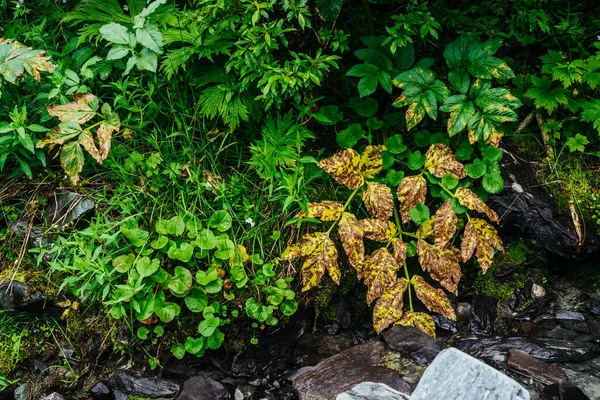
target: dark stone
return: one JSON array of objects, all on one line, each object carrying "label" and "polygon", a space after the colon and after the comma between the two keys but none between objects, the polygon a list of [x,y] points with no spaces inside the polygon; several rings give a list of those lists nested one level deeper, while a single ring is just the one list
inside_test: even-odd
[{"label": "dark stone", "polygon": [[112,393],[108,386],[106,385],[102,382],[97,382],[90,390],[90,392],[95,399],[102,400],[109,400],[113,398]]},{"label": "dark stone", "polygon": [[441,352],[426,370],[410,399],[415,400],[431,400],[435,399],[454,400],[530,400],[530,394],[514,380],[480,361],[451,347]]},{"label": "dark stone", "polygon": [[501,218],[500,229],[500,235],[503,239],[511,237],[524,240],[536,253],[549,261],[568,260],[582,260],[596,255],[600,249],[600,241],[597,235],[593,234],[595,227],[589,227],[584,243],[580,245],[577,233],[573,225],[570,215],[560,214],[556,211],[556,203],[542,183],[538,180],[535,172],[529,163],[518,156],[505,156],[501,168],[506,187],[500,194],[490,196],[488,204]]},{"label": "dark stone", "polygon": [[39,315],[49,313],[57,317],[61,315],[62,311],[59,307],[55,306],[53,301],[44,296],[39,292],[31,289],[27,284],[14,280],[6,280],[0,282],[0,309],[9,310],[18,310],[30,312]]},{"label": "dark stone", "polygon": [[400,353],[413,359],[416,363],[421,364],[430,363],[437,355],[442,350],[435,339],[416,328],[409,326],[395,325],[383,333],[383,338],[389,349]]},{"label": "dark stone", "polygon": [[501,363],[505,362],[507,354],[509,348],[515,348],[523,351],[540,360],[548,362],[579,362],[592,359],[600,353],[600,345],[588,342],[550,339],[531,339],[519,337],[512,338],[474,338],[462,339],[455,342],[453,346],[466,352],[478,358]]},{"label": "dark stone", "polygon": [[548,386],[544,389],[541,395],[540,400],[592,400],[584,394],[578,387],[566,381],[562,381]]},{"label": "dark stone", "polygon": [[583,314],[575,311],[559,310],[556,314],[555,318],[560,324],[565,329],[574,331],[582,333],[590,333],[589,327]]},{"label": "dark stone", "polygon": [[78,220],[92,213],[95,207],[95,203],[84,196],[74,192],[67,191],[55,194],[48,199],[48,203],[45,215],[46,224],[49,226],[54,226],[61,229],[74,223]]},{"label": "dark stone", "polygon": [[111,379],[112,386],[121,392],[140,397],[154,398],[167,397],[174,397],[179,391],[179,385],[176,383],[165,379],[143,378],[139,378],[125,371],[118,371]]},{"label": "dark stone", "polygon": [[477,295],[473,297],[470,313],[469,325],[468,330],[474,334],[490,336],[494,334],[494,323],[497,317],[497,300],[484,295]]},{"label": "dark stone", "polygon": [[219,382],[211,378],[203,376],[198,376],[189,379],[184,382],[181,392],[176,399],[179,400],[221,400],[230,399],[231,397],[226,388]]},{"label": "dark stone", "polygon": [[304,333],[299,339],[293,351],[293,359],[296,365],[303,366],[308,366],[315,365],[324,360],[349,348],[353,345],[353,339],[338,335],[333,336],[320,334]]},{"label": "dark stone", "polygon": [[527,376],[545,384],[550,384],[558,382],[562,380],[567,380],[567,377],[563,369],[556,365],[549,364],[539,360],[525,352],[513,348],[509,348],[507,362],[509,367],[521,372]]},{"label": "dark stone", "polygon": [[433,314],[432,317],[437,327],[442,330],[454,333],[458,330],[456,322],[449,319],[441,315],[437,314]]},{"label": "dark stone", "polygon": [[231,368],[231,372],[236,376],[240,376],[249,377],[256,375],[257,370],[258,366],[258,360],[248,357],[241,356],[237,358]]},{"label": "dark stone", "polygon": [[313,400],[319,396],[329,399],[334,399],[337,395],[350,389],[362,382],[378,382],[383,383],[404,394],[408,394],[412,391],[408,384],[403,380],[398,372],[386,367],[386,359],[390,354],[386,345],[379,341],[372,341],[361,345],[355,346],[329,358],[320,363],[313,368],[296,379],[293,384],[300,396],[300,400]]},{"label": "dark stone", "polygon": [[17,237],[28,237],[28,245],[31,247],[40,248],[44,248],[48,249],[52,247],[53,243],[51,239],[46,235],[43,228],[38,226],[34,226],[31,224],[31,220],[24,219],[20,219],[15,222],[8,224],[13,234]]},{"label": "dark stone", "polygon": [[29,385],[24,383],[24,384],[19,385],[15,390],[14,395],[14,399],[17,400],[30,400],[31,398],[31,389]]}]

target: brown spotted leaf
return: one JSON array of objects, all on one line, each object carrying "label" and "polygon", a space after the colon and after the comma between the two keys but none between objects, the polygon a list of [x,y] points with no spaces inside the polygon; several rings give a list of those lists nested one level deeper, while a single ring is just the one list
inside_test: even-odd
[{"label": "brown spotted leaf", "polygon": [[362,175],[366,178],[372,178],[376,176],[382,169],[383,165],[383,161],[381,157],[381,152],[385,150],[385,146],[381,145],[374,146],[372,145],[368,145],[363,152],[361,156],[361,169]]},{"label": "brown spotted leaf", "polygon": [[308,213],[302,212],[298,213],[295,217],[302,217],[317,218],[323,221],[335,221],[339,219],[344,209],[343,204],[333,201],[325,201],[321,202],[314,202],[308,203]]},{"label": "brown spotted leaf", "polygon": [[472,218],[465,227],[463,239],[461,246],[461,256],[464,262],[471,258],[474,252],[478,262],[484,274],[491,265],[496,249],[503,252],[504,250],[502,242],[497,232],[492,226],[482,219]]},{"label": "brown spotted leaf", "polygon": [[403,278],[399,278],[392,286],[388,287],[377,301],[373,311],[373,325],[377,333],[379,333],[400,319],[403,313],[403,297],[408,286],[408,281]]},{"label": "brown spotted leaf", "polygon": [[451,206],[451,202],[448,198],[437,211],[435,215],[435,221],[433,224],[433,230],[435,238],[435,243],[437,247],[442,248],[450,241],[456,232],[457,222],[457,217]]},{"label": "brown spotted leaf", "polygon": [[392,240],[396,234],[397,230],[396,225],[390,222],[379,219],[364,219],[359,221],[359,225],[363,232],[364,237],[368,238],[368,239],[384,243]]},{"label": "brown spotted leaf", "polygon": [[455,196],[460,203],[461,204],[471,210],[484,214],[492,221],[498,223],[499,221],[498,215],[485,204],[485,202],[469,189],[465,188],[458,188],[456,191]]},{"label": "brown spotted leaf", "polygon": [[330,157],[322,160],[318,164],[318,166],[323,169],[338,182],[353,190],[361,186],[364,182],[364,178],[361,169],[361,156],[353,149],[347,149],[337,153]]},{"label": "brown spotted leaf", "polygon": [[406,326],[412,326],[435,338],[436,337],[435,330],[435,324],[432,318],[429,314],[418,312],[409,312],[404,313],[400,319],[396,324]]},{"label": "brown spotted leaf", "polygon": [[61,166],[75,186],[79,180],[79,174],[82,170],[85,160],[83,151],[79,143],[75,141],[64,144],[60,152],[60,156]]},{"label": "brown spotted leaf", "polygon": [[321,232],[306,234],[295,244],[287,247],[282,254],[281,259],[286,260],[290,260],[296,258],[313,254],[321,245],[328,237],[327,233]]},{"label": "brown spotted leaf", "polygon": [[397,238],[396,238],[391,241],[392,247],[392,254],[399,266],[403,266],[404,262],[406,261],[407,251],[407,244],[405,243],[401,240]]},{"label": "brown spotted leaf", "polygon": [[28,73],[39,82],[41,79],[40,71],[53,72],[55,68],[46,55],[46,51],[34,50],[29,47],[27,47],[16,41],[0,38],[0,74],[9,82],[14,84],[16,80],[24,76],[24,72]]},{"label": "brown spotted leaf", "polygon": [[341,272],[338,265],[338,254],[334,243],[329,237],[325,236],[324,240],[320,243],[314,252],[307,256],[302,266],[302,270],[303,284],[302,291],[306,291],[318,285],[325,271],[327,271],[334,282],[339,285],[341,276]]},{"label": "brown spotted leaf", "polygon": [[407,176],[403,179],[398,187],[397,192],[398,200],[400,204],[400,211],[403,223],[407,223],[411,221],[410,215],[409,213],[411,209],[415,207],[420,203],[425,203],[427,191],[427,185],[425,180],[421,175]]},{"label": "brown spotted leaf", "polygon": [[435,288],[427,283],[420,275],[414,275],[411,281],[418,299],[431,311],[440,314],[453,321],[456,321],[456,314],[445,292],[441,289]]},{"label": "brown spotted leaf", "polygon": [[380,248],[370,255],[365,257],[363,268],[363,274],[365,282],[368,288],[367,301],[369,305],[383,294],[385,290],[397,280],[397,275],[396,271],[400,268],[393,256],[384,248]]},{"label": "brown spotted leaf", "polygon": [[438,143],[432,145],[426,153],[426,157],[425,168],[428,169],[431,174],[438,178],[442,178],[449,173],[455,176],[456,178],[461,179],[467,176],[467,175],[464,165],[458,160],[449,147],[443,144]]},{"label": "brown spotted leaf", "polygon": [[74,95],[74,101],[63,105],[47,106],[47,110],[50,115],[57,117],[63,122],[72,122],[82,124],[92,119],[95,115],[99,105],[97,97],[89,93],[82,93]]},{"label": "brown spotted leaf", "polygon": [[347,213],[343,213],[339,224],[338,233],[345,252],[351,265],[356,269],[359,279],[362,277],[363,264],[364,260],[364,252],[363,231],[359,222],[353,214]]},{"label": "brown spotted leaf", "polygon": [[445,288],[452,293],[457,294],[458,284],[462,276],[458,256],[458,250],[451,246],[447,246],[443,249],[429,244],[423,240],[419,240],[417,244],[417,251],[419,262],[425,272],[428,272],[432,278],[439,282]]},{"label": "brown spotted leaf", "polygon": [[373,218],[384,220],[388,220],[393,214],[393,196],[389,186],[375,182],[367,182],[367,187],[362,196],[365,206]]}]

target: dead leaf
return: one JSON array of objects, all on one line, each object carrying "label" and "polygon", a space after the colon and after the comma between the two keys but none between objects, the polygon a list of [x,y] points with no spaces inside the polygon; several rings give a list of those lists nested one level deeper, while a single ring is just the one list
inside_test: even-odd
[{"label": "dead leaf", "polygon": [[442,178],[449,173],[453,175],[458,179],[462,179],[467,176],[467,175],[464,165],[458,160],[449,147],[443,144],[438,143],[432,145],[426,153],[426,157],[425,168],[428,169],[431,174],[438,178]]},{"label": "dead leaf", "polygon": [[398,200],[400,204],[400,212],[403,224],[411,221],[410,215],[409,213],[411,209],[417,206],[417,204],[424,203],[426,202],[427,187],[425,179],[420,175],[418,175],[405,177],[398,187],[397,192]]},{"label": "dead leaf", "polygon": [[365,206],[373,218],[384,220],[388,220],[393,214],[393,196],[389,186],[375,182],[367,182],[367,187],[362,196]]}]

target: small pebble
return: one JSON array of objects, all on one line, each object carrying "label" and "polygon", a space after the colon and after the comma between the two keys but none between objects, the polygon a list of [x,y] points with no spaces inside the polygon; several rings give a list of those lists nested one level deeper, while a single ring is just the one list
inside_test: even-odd
[{"label": "small pebble", "polygon": [[531,291],[531,297],[534,299],[536,299],[544,297],[546,295],[546,291],[545,288],[540,285],[534,283],[532,286]]}]

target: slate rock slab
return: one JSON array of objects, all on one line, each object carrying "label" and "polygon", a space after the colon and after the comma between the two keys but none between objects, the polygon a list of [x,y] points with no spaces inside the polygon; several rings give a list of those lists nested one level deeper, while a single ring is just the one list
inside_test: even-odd
[{"label": "slate rock slab", "polygon": [[197,376],[184,381],[181,392],[175,400],[224,400],[232,398],[226,388],[219,382],[209,377],[203,376]]},{"label": "slate rock slab", "polygon": [[58,317],[62,314],[62,309],[55,305],[53,301],[27,285],[19,281],[14,280],[10,281],[7,279],[0,282],[0,309],[5,310],[20,310],[30,312],[38,315],[51,314]]},{"label": "slate rock slab", "polygon": [[561,382],[550,385],[545,388],[540,398],[542,400],[596,400],[596,398],[592,399],[588,397],[576,386],[569,382],[565,381],[561,381]]},{"label": "slate rock slab", "polygon": [[478,360],[454,348],[449,348],[441,352],[426,370],[417,387],[410,398],[412,400],[430,400],[434,399],[455,400],[531,400],[528,391],[515,381],[507,376]]},{"label": "slate rock slab", "polygon": [[548,385],[551,384],[568,379],[563,369],[556,365],[550,364],[537,359],[529,354],[523,351],[511,347],[508,351],[508,355],[507,362],[509,367],[521,372],[527,376]]},{"label": "slate rock slab", "polygon": [[353,388],[349,391],[342,393],[336,397],[336,400],[408,400],[410,397],[399,392],[382,383],[368,382],[363,382]]},{"label": "slate rock slab", "polygon": [[442,350],[435,339],[416,328],[408,326],[396,325],[384,332],[383,338],[389,349],[398,352],[403,355],[410,356],[416,363],[421,364],[430,363],[437,355]]},{"label": "slate rock slab", "polygon": [[123,393],[133,395],[138,397],[153,398],[172,398],[178,393],[180,388],[178,384],[172,381],[164,379],[144,378],[139,378],[125,371],[119,371],[111,378],[111,382],[114,388]]},{"label": "slate rock slab", "polygon": [[412,390],[398,372],[386,366],[386,359],[392,354],[384,343],[380,341],[373,341],[352,347],[319,363],[313,368],[296,379],[293,384],[300,396],[300,400],[314,400],[321,397],[328,399],[335,399],[337,395],[351,389],[362,382],[376,382],[383,383],[403,394],[410,394]]},{"label": "slate rock slab", "polygon": [[49,198],[47,208],[46,207],[45,219],[48,226],[53,226],[61,228],[61,229],[75,222],[79,219],[88,215],[94,210],[95,206],[94,202],[84,196],[74,192],[67,191],[65,192],[57,193]]}]

